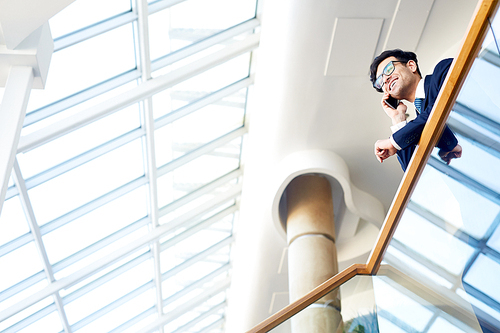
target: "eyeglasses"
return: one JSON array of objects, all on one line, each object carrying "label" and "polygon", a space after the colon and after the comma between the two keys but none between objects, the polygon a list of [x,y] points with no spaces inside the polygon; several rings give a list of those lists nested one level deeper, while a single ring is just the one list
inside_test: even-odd
[{"label": "eyeglasses", "polygon": [[395,68],[394,62],[395,63],[399,62],[406,63],[406,61],[390,61],[384,68],[382,74],[379,75],[376,79],[373,84],[373,87],[378,90],[381,90],[384,84],[383,75],[389,76],[390,75],[394,72]]}]

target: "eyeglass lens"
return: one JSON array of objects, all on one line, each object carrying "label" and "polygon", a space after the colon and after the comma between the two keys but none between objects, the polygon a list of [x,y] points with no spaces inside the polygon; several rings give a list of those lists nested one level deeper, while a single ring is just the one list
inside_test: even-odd
[{"label": "eyeglass lens", "polygon": [[387,76],[392,74],[395,68],[393,61],[390,61],[384,68],[382,74],[378,76],[375,82],[375,86],[377,89],[381,89],[383,85],[383,75],[385,75]]}]

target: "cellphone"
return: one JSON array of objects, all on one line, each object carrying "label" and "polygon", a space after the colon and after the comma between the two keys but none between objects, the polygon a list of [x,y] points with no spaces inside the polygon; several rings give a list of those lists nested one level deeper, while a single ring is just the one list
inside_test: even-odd
[{"label": "cellphone", "polygon": [[394,109],[398,109],[397,108],[399,104],[399,101],[393,97],[391,96],[389,96],[389,98],[385,100],[385,103],[390,107]]}]

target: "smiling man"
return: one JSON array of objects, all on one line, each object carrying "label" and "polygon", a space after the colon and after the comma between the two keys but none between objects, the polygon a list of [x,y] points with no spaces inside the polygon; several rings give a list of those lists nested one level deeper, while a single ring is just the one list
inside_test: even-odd
[{"label": "smiling man", "polygon": [[[444,59],[435,67],[432,75],[427,75],[423,80],[415,53],[397,49],[385,51],[375,58],[370,67],[370,79],[375,89],[383,94],[381,102],[382,108],[391,119],[393,125],[391,129],[393,133],[389,139],[378,140],[375,144],[375,155],[381,163],[390,156],[396,154],[404,172],[409,163],[420,138],[421,134],[451,65],[453,59]],[[451,159],[461,157],[462,149],[452,131],[446,126],[437,146],[440,150],[439,155],[443,161],[449,164]],[[407,107],[401,100],[405,100],[415,105],[417,116],[413,121],[407,121],[406,113]]]}]

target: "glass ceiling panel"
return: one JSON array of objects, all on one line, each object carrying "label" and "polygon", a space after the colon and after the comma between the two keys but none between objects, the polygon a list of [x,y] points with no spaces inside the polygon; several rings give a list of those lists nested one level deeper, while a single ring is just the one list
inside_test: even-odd
[{"label": "glass ceiling panel", "polygon": [[25,234],[30,232],[30,231],[22,206],[18,195],[6,201],[4,201],[0,217],[0,246],[5,244]]},{"label": "glass ceiling panel", "polygon": [[411,200],[432,213],[441,219],[462,230],[468,233],[477,239],[481,239],[495,220],[500,211],[499,205],[488,200],[471,189],[431,167],[427,166],[412,196]]},{"label": "glass ceiling panel", "polygon": [[60,12],[52,17],[49,21],[52,35],[54,39],[71,33],[117,15],[131,10],[131,5],[130,0],[106,0],[103,4],[103,0],[86,0],[84,1],[74,1]]},{"label": "glass ceiling panel", "polygon": [[[153,269],[152,261],[148,260],[119,275],[115,278],[88,292],[72,302],[65,305],[65,308],[69,323],[72,325],[111,303],[126,294],[133,291],[137,288],[151,281]],[[151,298],[147,307],[154,306],[154,299]],[[150,289],[154,286],[150,284]]]},{"label": "glass ceiling panel", "polygon": [[[155,297],[154,290],[151,288],[144,292],[102,316],[77,331],[79,333],[111,332],[117,327],[124,324],[130,319],[135,317],[154,306],[154,301]],[[134,329],[133,329],[124,332],[137,332],[141,328],[147,324],[143,322]],[[148,321],[152,321],[150,318]]]},{"label": "glass ceiling panel", "polygon": [[[456,136],[462,146],[463,150],[467,152],[467,159],[458,159],[453,163],[452,167],[460,171],[485,186],[497,192],[500,192],[500,179],[496,177],[496,173],[500,168],[500,154],[496,153],[492,150],[474,141],[473,139],[467,138],[459,134],[455,133]],[[437,150],[435,150],[433,155],[438,159]],[[481,161],[481,163],[477,163],[477,161]]]},{"label": "glass ceiling panel", "polygon": [[[112,88],[99,86],[95,90],[97,91],[89,97],[85,93],[77,94],[78,100],[73,103],[70,103],[71,107],[64,108],[64,106],[57,106],[52,105],[38,110],[27,115],[25,119],[25,125],[21,132],[23,136],[27,135],[36,131],[41,130],[48,126],[78,113],[105,101],[122,93],[127,92],[138,85],[134,79],[134,81],[123,84],[116,88]],[[47,114],[38,115],[45,112]],[[98,93],[100,95],[93,96]],[[48,108],[50,112],[46,112]],[[82,102],[79,100],[85,100]]]},{"label": "glass ceiling panel", "polygon": [[[203,145],[224,135],[244,125],[244,120],[245,106],[244,101],[246,88],[244,90],[213,104],[207,106],[155,131],[155,140],[158,144],[156,146],[157,166],[161,166],[198,148]],[[239,104],[230,102],[235,98],[243,98],[243,103]]]},{"label": "glass ceiling panel", "polygon": [[[201,187],[239,167],[239,156],[223,156],[216,153],[218,149],[209,154],[206,154],[180,167],[169,173],[158,178],[158,206],[162,207],[187,194]],[[235,146],[231,145],[231,148]]]},{"label": "glass ceiling panel", "polygon": [[[166,212],[159,218],[159,223],[162,224],[170,222],[174,219],[195,209],[200,206],[204,203],[214,198],[218,195],[226,191],[236,184],[238,181],[237,179],[233,179],[225,182],[222,186],[217,186],[213,189],[209,189],[208,191],[198,195],[197,194],[198,191],[202,191],[204,187],[201,188],[196,191],[192,192],[193,198],[189,198],[189,201],[178,208],[174,209],[168,209],[170,208],[169,204],[162,209],[162,212],[164,208]],[[209,183],[205,186],[208,187],[214,183]],[[180,199],[187,199],[186,195]],[[175,201],[171,204],[175,204],[179,201]],[[213,182],[217,182],[218,178]]]},{"label": "glass ceiling panel", "polygon": [[230,85],[249,76],[249,68],[250,54],[245,54],[231,60],[204,72],[153,96],[153,112],[155,119],[165,115],[169,113],[173,110],[177,110],[212,93]]},{"label": "glass ceiling panel", "polygon": [[[47,297],[41,301],[27,308],[16,315],[4,321],[0,322],[0,329],[3,332],[8,332],[11,330],[3,330],[8,327],[12,329],[11,332],[44,332],[43,325],[47,325],[47,328],[55,329],[52,332],[59,332],[62,328],[61,322],[58,317],[57,323],[53,314],[57,314],[52,297]],[[50,312],[47,313],[48,319],[42,319],[33,323],[31,327],[21,330],[23,328],[30,324],[22,320],[25,319],[31,323],[29,316],[47,308]]]},{"label": "glass ceiling panel", "polygon": [[[138,101],[133,105],[91,120],[85,125],[48,142],[34,142],[36,148],[17,154],[23,180],[28,188],[28,197],[24,198],[32,208],[56,282],[66,278],[76,280],[57,291],[64,305],[60,311],[51,296],[0,322],[0,330],[28,332],[64,332],[63,321],[67,317],[72,332],[135,332],[158,319],[154,275],[155,258],[150,243],[138,244],[140,238],[152,233],[150,179],[145,173],[148,143],[144,136],[145,128],[141,127],[142,103]],[[153,114],[157,122],[155,159],[161,167],[158,188],[161,223],[167,224],[184,214],[199,210],[198,216],[160,236],[163,253],[175,253],[174,270],[165,272],[162,283],[165,309],[172,305],[175,298],[184,308],[176,316],[173,328],[175,332],[208,330],[221,333],[225,311],[225,291],[229,285],[230,256],[233,223],[237,217],[236,192],[215,207],[205,207],[207,202],[221,197],[241,181],[240,161],[247,89],[253,83],[249,78],[251,54],[247,52],[153,96]],[[117,105],[116,97],[143,85],[141,78],[139,39],[150,39],[152,53],[159,59],[153,65],[155,77],[188,65],[252,33],[258,24],[256,20],[239,25],[255,16],[256,0],[184,1],[149,17],[151,37],[137,29],[136,7],[129,0],[81,1],[73,3],[50,20],[52,35],[60,49],[53,54],[46,88],[31,92],[22,134],[30,140],[72,123],[96,105]],[[12,188],[0,216],[0,267],[9,274],[0,274],[0,311],[19,304],[49,285],[46,273],[30,232],[21,200]],[[209,40],[201,51],[197,45],[184,51],[187,56],[172,63],[171,58],[162,56],[228,29],[234,28]],[[109,261],[113,254],[131,245],[138,245],[120,258]],[[193,107],[190,112],[173,114],[184,106]],[[182,162],[180,167],[172,168],[174,159]],[[169,3],[165,1],[154,5],[154,9]],[[217,98],[202,100],[217,92]],[[172,113],[176,120],[168,120]]]},{"label": "glass ceiling panel", "polygon": [[[139,227],[124,236],[122,236],[108,244],[101,244],[97,243],[97,245],[103,245],[96,248],[89,248],[88,254],[87,252],[88,248],[76,253],[72,256],[55,265],[54,266],[55,275],[56,279],[61,279],[74,273],[114,252],[115,251],[147,234],[150,229],[146,226],[141,226],[144,224],[139,224]],[[95,274],[83,282],[69,288],[61,291],[61,295],[68,295],[84,285],[90,283],[123,263],[123,261]],[[126,262],[130,261],[142,255],[147,249],[146,247],[141,250],[131,255],[126,259],[122,259]]]},{"label": "glass ceiling panel", "polygon": [[84,41],[54,53],[51,58],[50,73],[47,78],[45,89],[41,90],[33,89],[30,96],[27,113],[71,95],[135,68],[136,64],[134,43],[133,28],[132,24],[127,24]]},{"label": "glass ceiling panel", "polygon": [[[500,289],[498,286],[498,278],[500,275],[500,263],[487,255],[480,254],[476,259],[468,271],[463,280],[490,297],[500,304]],[[486,275],[485,272],[489,272]]]},{"label": "glass ceiling panel", "polygon": [[254,17],[255,16],[256,0],[242,0],[238,1],[228,0],[187,0],[149,16],[150,55],[152,60],[156,59],[169,53],[180,49]]},{"label": "glass ceiling panel", "polygon": [[24,178],[28,178],[86,152],[93,148],[105,143],[141,126],[138,104],[133,105],[90,124],[49,142],[41,146],[24,153],[18,154],[18,160]]},{"label": "glass ceiling panel", "polygon": [[[147,199],[147,194],[144,186],[138,189],[126,194],[111,202],[94,210],[87,214],[43,236],[43,239],[49,260],[52,264],[56,263],[81,250],[97,242],[130,225],[134,222],[148,215]],[[89,234],[88,230],[93,230]]]},{"label": "glass ceiling panel", "polygon": [[479,113],[497,122],[500,122],[500,94],[498,94],[498,87],[500,87],[500,67],[494,65],[480,58],[477,58],[474,63],[472,68],[460,93],[459,102]]},{"label": "glass ceiling panel", "polygon": [[200,231],[181,241],[161,252],[160,260],[162,273],[169,271],[178,266],[195,255],[204,251],[231,235],[231,232],[227,232],[211,229],[206,229]]},{"label": "glass ceiling panel", "polygon": [[490,238],[487,242],[487,246],[488,246],[500,253],[500,227],[497,226],[495,230]]},{"label": "glass ceiling panel", "polygon": [[[0,292],[0,312],[6,309],[20,301],[34,294],[42,289],[47,286],[48,282],[46,279],[42,279],[42,280],[34,284],[11,296],[10,296],[8,292]],[[0,329],[1,329],[3,322],[0,325]],[[9,321],[10,319],[4,320]]]},{"label": "glass ceiling panel", "polygon": [[16,332],[24,333],[33,332],[59,332],[63,330],[59,316],[59,315],[55,308],[51,313],[29,325],[23,329]]},{"label": "glass ceiling panel", "polygon": [[142,158],[142,144],[140,138],[61,175],[46,182],[28,191],[36,218],[39,224],[42,225],[91,201],[145,174]]},{"label": "glass ceiling panel", "polygon": [[[0,266],[3,272],[8,272],[8,274],[0,274],[0,292],[1,292],[31,276],[43,270],[34,241],[27,244],[5,255],[0,257]],[[18,264],[22,262],[22,265]]]},{"label": "glass ceiling panel", "polygon": [[[202,313],[206,312],[212,308],[216,307],[221,304],[225,302],[225,292],[220,292],[206,301],[201,304],[193,304],[192,309],[181,316],[173,319],[168,324],[164,326],[166,332],[185,332],[185,329],[189,327],[190,322],[197,319],[200,315]],[[222,314],[220,315],[215,315],[210,319],[209,319],[204,322],[199,324],[198,329],[202,329],[220,318]],[[164,310],[166,312],[172,311],[175,308],[171,307]],[[197,332],[197,330],[189,330],[186,332]]]}]

